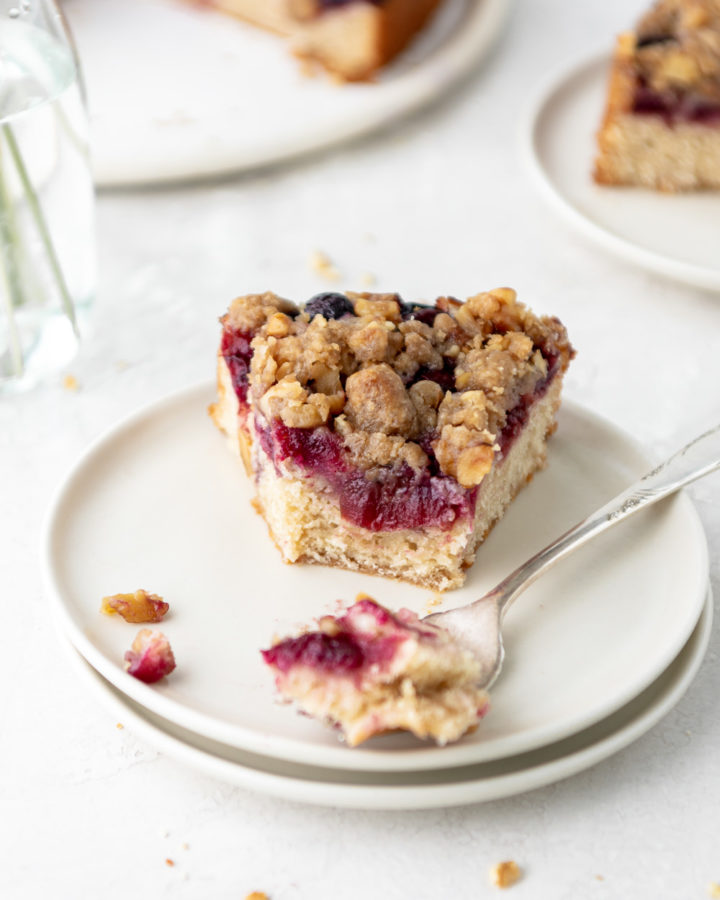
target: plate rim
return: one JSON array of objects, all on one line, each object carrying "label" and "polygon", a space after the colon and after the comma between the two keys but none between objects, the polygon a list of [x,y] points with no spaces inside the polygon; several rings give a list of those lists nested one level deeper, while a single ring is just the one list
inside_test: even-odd
[{"label": "plate rim", "polygon": [[[312,129],[318,136],[304,134],[290,142],[276,143],[271,148],[262,141],[239,163],[237,149],[230,148],[223,151],[221,161],[209,165],[206,160],[187,161],[180,165],[156,165],[139,172],[113,169],[114,164],[103,161],[91,135],[95,184],[100,188],[117,189],[143,186],[179,184],[255,171],[300,159],[352,142],[388,126],[392,122],[407,118],[435,102],[479,68],[499,41],[514,4],[513,0],[461,0],[465,3],[464,20],[451,36],[426,59],[413,68],[386,82],[379,81],[376,87],[383,91],[378,102],[360,115],[344,117],[339,128],[330,133],[327,129]],[[96,115],[103,111],[91,110]]]},{"label": "plate rim", "polygon": [[[63,634],[62,639],[72,668],[91,685],[90,689],[106,709],[131,720],[130,730],[161,752],[196,771],[242,788],[283,800],[314,805],[373,810],[414,810],[465,806],[506,798],[544,787],[573,776],[605,760],[629,746],[652,729],[680,702],[697,675],[705,658],[711,637],[714,611],[712,587],[708,580],[706,598],[698,623],[677,657],[646,690],[668,677],[669,668],[682,661],[682,667],[658,698],[651,699],[642,711],[604,736],[577,750],[500,775],[470,778],[443,784],[438,782],[397,785],[374,785],[316,781],[260,769],[218,756],[166,731],[127,704],[123,694],[90,665]],[[599,728],[613,718],[614,714],[592,727]],[[449,770],[433,770],[433,775]],[[472,768],[483,769],[483,762]],[[278,761],[270,756],[269,763]]]},{"label": "plate rim", "polygon": [[[342,769],[373,769],[386,771],[461,766],[505,757],[546,745],[575,733],[606,717],[646,688],[671,662],[688,639],[702,613],[702,601],[666,655],[662,665],[649,676],[611,702],[563,730],[549,726],[534,730],[524,742],[511,737],[495,741],[496,750],[492,755],[482,754],[482,744],[457,743],[450,746],[391,751],[363,748],[361,753],[350,753],[347,747],[314,745],[298,738],[273,736],[240,725],[225,723],[156,692],[153,688],[127,675],[118,686],[118,663],[112,661],[90,640],[67,607],[54,575],[53,548],[54,535],[63,502],[89,463],[115,441],[116,434],[134,429],[144,420],[154,417],[159,410],[213,396],[213,380],[202,380],[149,402],[123,418],[97,436],[75,462],[56,488],[46,513],[42,529],[41,564],[45,593],[50,599],[53,616],[68,639],[93,667],[130,698],[153,712],[195,732],[236,747],[278,759]],[[682,491],[671,501],[680,504],[696,532],[694,540],[699,549],[704,578],[700,601],[704,599],[709,570],[707,539],[696,509],[687,495]],[[646,454],[634,439],[602,416],[565,398],[563,405],[565,411],[588,419],[622,440],[651,465]],[[177,714],[168,714],[168,708]]]},{"label": "plate rim", "polygon": [[[673,280],[712,292],[720,292],[720,270],[713,270],[706,267],[669,258],[663,254],[648,249],[620,236],[589,218],[558,188],[543,164],[537,145],[539,127],[544,114],[558,94],[574,80],[591,74],[593,70],[602,67],[609,70],[612,55],[605,49],[586,54],[561,67],[545,80],[532,98],[522,119],[520,134],[520,147],[521,157],[532,182],[550,207],[567,223],[614,255],[655,274],[661,274]],[[602,115],[601,108],[598,112],[598,126]],[[592,161],[588,159],[588,179]]]}]

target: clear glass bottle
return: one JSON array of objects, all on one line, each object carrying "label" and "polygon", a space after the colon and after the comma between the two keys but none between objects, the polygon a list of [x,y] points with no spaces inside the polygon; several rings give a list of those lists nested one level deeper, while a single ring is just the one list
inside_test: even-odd
[{"label": "clear glass bottle", "polygon": [[55,0],[0,0],[0,393],[26,388],[64,367],[77,351],[81,318],[94,297],[96,277],[94,225],[94,195],[88,148],[88,122],[80,71],[75,49],[64,19]]}]

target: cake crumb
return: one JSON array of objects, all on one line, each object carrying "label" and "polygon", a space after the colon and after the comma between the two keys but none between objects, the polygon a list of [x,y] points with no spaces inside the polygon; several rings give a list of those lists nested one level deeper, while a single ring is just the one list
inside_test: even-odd
[{"label": "cake crumb", "polygon": [[310,261],[310,267],[315,273],[329,281],[338,281],[340,278],[340,273],[328,256],[324,253],[316,250],[311,254]]},{"label": "cake crumb", "polygon": [[708,886],[708,893],[710,897],[715,898],[720,898],[720,883],[716,882],[711,882]]},{"label": "cake crumb", "polygon": [[124,728],[124,727],[123,723],[118,722],[117,724],[116,722],[116,728],[119,730],[123,730]]},{"label": "cake crumb", "polygon": [[376,284],[377,280],[376,276],[373,273],[367,272],[361,276],[361,283],[365,286],[373,286]]},{"label": "cake crumb", "polygon": [[72,391],[79,391],[79,383],[76,378],[76,377],[71,374],[67,374],[63,379],[62,385],[65,390]]},{"label": "cake crumb", "polygon": [[175,863],[174,862],[171,858],[166,858],[165,861],[166,865],[170,867],[174,867]]},{"label": "cake crumb", "polygon": [[504,889],[509,887],[516,883],[521,877],[521,869],[514,860],[498,862],[491,870],[491,879],[493,884],[498,887]]},{"label": "cake crumb", "polygon": [[111,616],[118,614],[128,623],[155,623],[161,621],[169,609],[169,604],[158,595],[140,589],[130,593],[123,593],[102,597],[101,610],[104,614]]},{"label": "cake crumb", "polygon": [[599,874],[597,874],[596,876],[595,874],[595,879],[599,881],[603,881],[605,880],[603,875]]},{"label": "cake crumb", "polygon": [[267,894],[263,892],[254,891],[246,896],[245,900],[270,900]]},{"label": "cake crumb", "polygon": [[442,605],[443,601],[443,594],[439,592],[435,592],[431,598],[427,601],[426,610],[428,614],[435,608]]},{"label": "cake crumb", "polygon": [[181,845],[181,849],[186,851],[189,850],[189,845],[187,842],[183,842]]}]

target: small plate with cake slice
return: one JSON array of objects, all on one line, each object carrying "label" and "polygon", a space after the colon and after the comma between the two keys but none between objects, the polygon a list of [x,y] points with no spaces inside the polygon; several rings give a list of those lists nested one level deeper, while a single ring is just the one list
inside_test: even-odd
[{"label": "small plate with cake slice", "polygon": [[[344,142],[393,123],[439,97],[478,66],[498,39],[511,6],[509,0],[198,0],[68,0],[65,11],[82,59],[89,100],[94,171],[98,185],[117,186],[169,182],[223,175],[270,165]],[[122,48],[122,69],[118,69],[118,48]]]},{"label": "small plate with cake slice", "polygon": [[577,63],[552,80],[533,105],[525,137],[525,151],[534,180],[550,203],[574,226],[608,250],[651,271],[705,289],[720,291],[720,38],[720,12],[713,2],[689,3],[660,1],[639,21],[634,31],[619,36],[613,58],[606,52]]},{"label": "small plate with cake slice", "polygon": [[[647,688],[678,655],[701,616],[709,577],[703,528],[688,497],[681,495],[642,513],[583,548],[532,586],[508,614],[504,627],[509,660],[487,703],[467,689],[468,662],[416,618],[477,599],[523,561],[647,471],[651,461],[614,427],[570,402],[558,409],[563,375],[573,355],[564,327],[554,316],[533,313],[507,287],[475,295],[463,303],[446,295],[430,306],[388,294],[323,294],[299,305],[270,293],[238,297],[221,323],[217,387],[205,383],[160,400],[119,424],[92,446],[61,485],[46,526],[46,581],[55,612],[67,637],[92,666],[129,698],[183,728],[246,751],[292,762],[347,770],[400,771],[439,769],[501,759],[559,741],[606,718]],[[406,733],[380,734],[385,725],[353,715],[352,741],[278,703],[272,679],[299,660],[339,672],[337,700],[360,701],[346,677],[352,669],[361,687],[382,695],[389,730],[400,727],[453,743],[435,746]],[[127,671],[128,648],[136,646],[138,626],[100,613],[103,597],[160,595],[169,606],[160,634],[148,628],[146,647],[172,647],[174,668],[153,684],[144,683]],[[457,729],[436,728],[435,687],[456,683]],[[360,592],[399,612],[391,618],[366,601],[346,612]],[[321,629],[289,644],[277,642],[315,620]],[[427,686],[410,697],[408,678],[423,669]],[[366,666],[365,643],[377,652]]]}]

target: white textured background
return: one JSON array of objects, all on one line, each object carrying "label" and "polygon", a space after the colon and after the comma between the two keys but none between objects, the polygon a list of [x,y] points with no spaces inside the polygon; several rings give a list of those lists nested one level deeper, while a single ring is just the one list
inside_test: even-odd
[{"label": "white textured background", "polygon": [[[414,298],[449,293],[462,296],[499,284],[511,283],[535,310],[559,314],[580,351],[569,375],[566,395],[615,421],[660,457],[720,418],[720,297],[655,278],[601,253],[558,222],[535,195],[518,158],[519,116],[541,75],[602,45],[630,22],[643,4],[621,0],[582,4],[566,0],[518,0],[509,28],[492,58],[462,89],[416,118],[352,147],[265,174],[187,188],[108,194],[98,198],[102,280],[90,337],[71,370],[82,387],[76,394],[55,385],[0,404],[0,581],[3,635],[0,663],[0,898],[240,898],[260,888],[274,900],[306,900],[491,897],[487,869],[500,858],[515,858],[527,872],[510,896],[520,898],[703,898],[711,881],[720,881],[719,629],[700,674],[676,710],[639,742],[586,773],[524,796],[458,810],[386,814],[320,809],[263,798],[197,775],[122,730],[70,670],[48,615],[37,562],[40,525],[49,493],[88,441],[139,405],[192,381],[212,376],[218,318],[233,295],[267,288],[301,299],[327,286],[307,265],[312,250],[325,250],[343,273],[342,285],[357,286],[364,272],[376,273],[379,286]],[[708,533],[715,595],[719,595],[720,475],[691,490]]]}]

